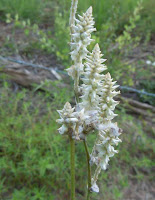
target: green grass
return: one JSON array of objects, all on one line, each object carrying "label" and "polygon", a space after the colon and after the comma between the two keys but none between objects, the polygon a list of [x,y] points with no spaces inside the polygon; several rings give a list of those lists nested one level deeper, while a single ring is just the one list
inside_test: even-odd
[{"label": "green grass", "polygon": [[118,1],[112,0],[103,0],[99,1],[93,0],[87,0],[85,1],[79,0],[79,10],[82,11],[86,10],[90,5],[93,6],[93,12],[96,20],[97,28],[97,29],[101,29],[101,25],[105,23],[107,23],[107,21],[111,20],[112,17],[117,17],[117,19],[118,25],[122,23],[123,21],[127,20],[128,16],[129,16],[136,5],[138,1],[139,0],[133,1],[135,0],[128,1],[116,0]]},{"label": "green grass", "polygon": [[14,16],[14,15],[18,14],[21,18],[30,19],[32,20],[30,21],[39,21],[40,19],[41,12],[43,11],[44,5],[42,0],[27,0],[29,1],[21,0],[0,0],[0,10],[3,15],[9,13]]},{"label": "green grass", "polygon": [[[31,0],[27,1],[23,0],[0,0],[0,9],[1,15],[3,19],[5,14],[9,13],[13,16],[17,14],[23,19],[31,19],[31,21],[39,22],[43,20],[42,18],[48,15],[52,17],[55,9],[59,8],[59,11],[64,14],[67,21],[68,21],[71,0],[62,0],[61,2],[56,0],[44,0],[46,1],[40,0]],[[97,29],[100,30],[102,29],[102,25],[112,21],[116,21],[115,26],[115,30],[119,31],[124,28],[123,27],[128,21],[130,15],[131,15],[139,0],[125,0],[127,1],[119,0],[79,0],[79,3],[78,10],[80,13],[85,12],[85,11],[89,6],[93,6],[93,12],[95,17]],[[154,1],[152,0],[143,0],[143,5],[144,9],[142,12],[143,17],[141,23],[149,28],[153,27],[153,30],[155,30],[153,21],[154,19],[154,8],[153,10]],[[48,20],[54,19],[49,17]],[[145,22],[149,22],[149,24],[147,23]]]},{"label": "green grass", "polygon": [[[11,191],[12,195],[11,199],[29,199],[42,199],[46,194],[46,199],[53,199],[54,191],[61,187],[60,191],[63,191],[62,195],[68,193],[69,187],[69,147],[68,140],[57,134],[57,125],[55,121],[57,117],[56,109],[60,109],[61,105],[68,100],[69,96],[63,96],[68,92],[63,88],[59,94],[53,91],[53,95],[45,94],[47,95],[38,94],[24,90],[16,94],[10,94],[10,90],[7,85],[6,85],[1,93],[1,107],[0,111],[1,115],[1,119],[3,119],[0,124],[0,164],[0,178],[4,181],[1,187]],[[53,98],[60,103],[56,108],[55,106],[55,101],[52,100]],[[4,190],[2,189],[0,193],[2,199]],[[7,102],[8,107],[4,108]],[[59,175],[63,173],[63,177]]]}]

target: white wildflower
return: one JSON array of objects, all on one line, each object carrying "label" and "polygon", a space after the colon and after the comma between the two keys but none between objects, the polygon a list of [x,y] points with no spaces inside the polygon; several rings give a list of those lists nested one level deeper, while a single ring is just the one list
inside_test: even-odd
[{"label": "white wildflower", "polygon": [[95,184],[97,183],[92,180],[92,184],[91,189],[92,192],[99,193],[99,188],[97,184]]},{"label": "white wildflower", "polygon": [[78,15],[79,17],[79,19],[75,19],[76,23],[76,25],[73,25],[73,27],[74,33],[71,35],[72,41],[70,44],[72,52],[71,53],[71,57],[73,61],[77,62],[82,61],[83,58],[85,58],[88,52],[87,47],[92,41],[91,37],[91,33],[96,30],[94,27],[94,21],[92,15],[92,7],[90,7],[82,16]]},{"label": "white wildflower", "polygon": [[106,170],[111,157],[113,157],[115,153],[118,153],[118,151],[114,149],[114,145],[118,145],[119,141],[120,143],[121,141],[118,136],[121,134],[121,129],[118,128],[117,123],[108,122],[107,124],[100,125],[99,128],[99,132],[98,137],[95,143],[91,156],[90,164],[91,164],[95,163],[97,166],[97,168],[94,175],[94,180],[98,181],[97,180],[98,176],[101,170]]},{"label": "white wildflower", "polygon": [[110,75],[110,73],[107,73],[105,76],[102,89],[98,91],[100,95],[99,111],[99,115],[102,123],[105,122],[110,121],[117,115],[113,112],[116,106],[119,102],[114,100],[113,98],[117,95],[120,94],[120,91],[115,91],[115,89],[119,87],[119,85],[115,85],[116,82],[114,81],[113,83],[112,79],[113,80]]},{"label": "white wildflower", "polygon": [[101,73],[107,69],[107,67],[102,63],[106,61],[105,59],[102,59],[102,55],[98,44],[96,44],[91,54],[86,58],[87,62],[85,64],[85,69],[83,74],[84,76],[82,79],[83,83],[81,87],[82,92],[82,96],[81,97],[82,101],[81,106],[85,108],[85,110],[96,110],[99,104],[100,97],[99,96],[98,91],[102,86],[102,84],[101,84],[104,77],[104,75],[103,74],[99,74]]},{"label": "white wildflower", "polygon": [[99,192],[99,188],[97,184],[96,183],[98,179],[98,177],[101,171],[101,168],[98,166],[95,172],[94,176],[91,180],[91,191],[94,192],[98,193]]},{"label": "white wildflower", "polygon": [[[92,7],[90,7],[82,16],[78,15],[79,17],[79,19],[75,19],[76,24],[72,24],[71,43],[70,42],[71,50],[71,57],[74,62],[74,66],[76,66],[77,67],[72,67],[72,69],[67,69],[68,73],[72,76],[73,79],[75,79],[77,75],[77,73],[79,77],[80,75],[83,70],[83,65],[82,61],[86,56],[88,52],[87,47],[93,40],[91,38],[91,33],[96,30],[94,27],[94,21],[92,15]],[[74,69],[74,73],[73,71]]]},{"label": "white wildflower", "polygon": [[74,115],[75,112],[74,111],[75,108],[72,108],[69,102],[68,102],[63,106],[65,107],[61,110],[56,111],[59,113],[60,117],[61,118],[57,120],[57,124],[58,123],[62,125],[58,130],[60,134],[64,134],[67,133],[65,134],[69,133],[69,128],[70,130],[74,129],[75,126],[78,121],[78,120]]},{"label": "white wildflower", "polygon": [[151,61],[149,60],[147,60],[146,63],[147,65],[151,65]]},{"label": "white wildflower", "polygon": [[60,119],[57,120],[57,124],[58,123],[62,125],[58,130],[60,134],[68,134],[72,135],[73,138],[77,140],[84,139],[85,135],[84,137],[83,133],[85,125],[85,121],[87,121],[89,117],[89,116],[85,114],[84,109],[76,111],[75,110],[74,112],[75,108],[72,108],[69,102],[67,102],[62,110],[58,110],[59,116],[60,114]]},{"label": "white wildflower", "polygon": [[68,129],[68,128],[64,123],[58,130],[61,135],[67,133]]},{"label": "white wildflower", "polygon": [[[121,141],[119,137],[121,133],[121,129],[118,128],[117,124],[112,121],[116,115],[114,112],[116,106],[119,102],[113,98],[121,92],[116,90],[119,86],[114,84],[117,82],[112,80],[110,73],[108,73],[105,75],[102,73],[108,68],[103,64],[106,60],[102,58],[102,55],[98,44],[96,44],[91,54],[87,49],[88,45],[92,42],[91,33],[96,30],[94,27],[94,21],[92,15],[92,6],[82,16],[78,15],[79,17],[77,20],[75,16],[77,8],[77,4],[78,0],[73,0],[72,2],[70,20],[71,44],[70,42],[71,50],[71,57],[73,64],[68,70],[67,68],[68,73],[74,80],[74,90],[75,94],[76,104],[75,108],[71,107],[70,103],[66,103],[63,109],[58,111],[60,117],[57,121],[61,126],[58,130],[60,134],[67,134],[76,140],[83,140],[86,142],[86,136],[91,133],[98,131],[97,138],[94,145],[92,152],[90,156],[90,165],[96,164],[96,169],[93,178],[91,178],[91,188],[87,188],[94,192],[99,192],[99,188],[97,184],[98,177],[101,171],[107,169],[111,157],[112,157],[118,152],[115,148]],[[82,83],[80,86],[80,79],[81,78]],[[146,61],[147,64],[151,64],[150,62]],[[84,59],[86,62],[82,63]],[[80,93],[81,93],[81,97],[79,98]],[[88,155],[88,151],[86,150],[86,151]]]},{"label": "white wildflower", "polygon": [[115,153],[118,153],[118,151],[114,149],[114,146],[119,144],[118,143],[122,141],[118,138],[121,132],[122,131],[118,128],[117,123],[112,123],[113,118],[117,115],[114,112],[115,106],[119,103],[113,99],[116,95],[120,93],[119,91],[115,91],[115,89],[119,86],[114,84],[117,82],[113,82],[113,81],[109,73],[107,74],[106,74],[103,81],[102,82],[102,87],[97,90],[99,96],[100,96],[99,100],[98,113],[99,120],[100,122],[97,127],[98,131],[99,131],[91,156],[90,164],[96,164],[97,166],[93,179],[94,180],[95,180],[93,184],[96,184],[97,179],[99,174],[101,170],[106,170],[111,157],[113,157]]}]

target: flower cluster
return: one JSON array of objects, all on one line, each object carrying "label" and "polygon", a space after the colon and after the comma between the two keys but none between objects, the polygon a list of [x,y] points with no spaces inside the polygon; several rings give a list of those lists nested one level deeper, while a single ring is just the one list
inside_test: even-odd
[{"label": "flower cluster", "polygon": [[58,123],[62,125],[58,130],[60,134],[63,134],[68,133],[68,132],[70,128],[71,130],[75,128],[74,127],[76,123],[79,120],[75,117],[74,110],[76,108],[72,108],[69,102],[68,102],[63,106],[65,107],[61,110],[56,111],[59,113],[60,117],[61,118],[57,120],[57,124]]},{"label": "flower cluster", "polygon": [[116,106],[119,102],[114,100],[113,98],[117,95],[120,94],[120,91],[115,91],[115,89],[119,87],[119,85],[115,85],[116,81],[113,82],[110,73],[107,73],[104,78],[104,80],[102,84],[102,88],[99,92],[101,98],[100,99],[99,108],[100,106],[99,113],[100,119],[102,122],[103,123],[110,121],[117,115],[113,112]]},{"label": "flower cluster", "polygon": [[99,189],[97,186],[96,182],[98,178],[98,176],[101,170],[106,170],[111,156],[112,158],[116,152],[117,153],[118,152],[114,149],[114,145],[118,145],[119,141],[120,143],[121,141],[118,137],[121,133],[121,129],[118,128],[117,123],[113,123],[112,121],[115,116],[117,116],[114,112],[114,110],[116,106],[119,102],[113,99],[116,95],[120,93],[120,91],[116,91],[114,90],[120,86],[116,85],[115,86],[116,80],[114,83],[110,75],[110,73],[107,73],[104,77],[104,79],[101,84],[103,86],[97,90],[100,97],[99,102],[100,100],[98,107],[98,112],[99,124],[97,128],[99,132],[98,135],[97,139],[94,146],[93,150],[91,154],[91,161],[90,159],[91,164],[95,163],[97,166],[94,176],[92,179],[92,191],[99,191]]},{"label": "flower cluster", "polygon": [[101,170],[106,170],[111,156],[112,158],[116,152],[117,154],[118,152],[118,151],[114,149],[114,145],[119,145],[117,144],[122,141],[119,139],[119,135],[121,134],[121,129],[118,128],[117,123],[113,123],[109,121],[108,123],[99,125],[99,132],[98,137],[96,141],[92,152],[91,157],[90,163],[93,164],[94,162],[97,166],[94,176],[92,179],[92,186],[91,190],[96,192],[100,190],[98,189],[97,188],[97,184],[96,184],[98,177],[99,174]]},{"label": "flower cluster", "polygon": [[[102,55],[98,44],[96,44],[92,52],[93,53],[88,52],[87,47],[92,41],[91,37],[91,33],[96,30],[94,27],[94,23],[92,15],[92,6],[81,17],[79,14],[79,19],[76,19],[73,15],[70,21],[75,21],[76,23],[71,24],[72,29],[71,34],[71,57],[75,64],[67,70],[69,75],[74,79],[74,84],[75,96],[79,98],[79,93],[81,93],[80,102],[76,100],[76,107],[72,108],[70,104],[67,102],[62,110],[58,111],[60,118],[57,122],[62,125],[58,130],[60,134],[67,134],[76,140],[85,140],[86,136],[90,133],[94,132],[94,130],[98,131],[97,137],[92,152],[90,156],[90,165],[94,164],[97,166],[91,183],[92,185],[91,190],[95,192],[99,192],[99,189],[96,183],[98,179],[98,176],[101,170],[106,170],[110,159],[118,151],[113,148],[120,142],[119,136],[121,133],[121,129],[118,128],[117,123],[114,123],[113,120],[116,115],[114,112],[115,107],[119,102],[114,100],[114,97],[121,92],[115,90],[119,86],[114,84],[116,83],[111,77],[109,72],[105,75],[102,73],[108,68],[103,64],[106,60],[102,58]],[[82,84],[80,86],[78,79],[80,78]],[[73,13],[76,14],[76,9],[73,9]],[[85,63],[82,63],[84,59]]]},{"label": "flower cluster", "polygon": [[78,15],[79,17],[79,19],[74,18],[76,23],[72,25],[72,30],[73,30],[71,34],[71,44],[70,42],[71,50],[71,57],[74,62],[74,65],[67,70],[69,75],[74,79],[78,70],[79,74],[83,72],[83,65],[82,61],[86,56],[88,52],[87,47],[93,40],[92,38],[91,40],[91,33],[96,30],[94,27],[94,21],[92,15],[92,7],[90,7],[82,16]]},{"label": "flower cluster", "polygon": [[84,110],[84,109],[81,110],[77,112],[73,111],[76,109],[74,108],[72,108],[69,102],[67,102],[62,110],[58,110],[59,116],[60,114],[60,119],[57,120],[57,124],[58,123],[62,125],[58,130],[60,134],[67,134],[71,136],[73,138],[77,140],[80,140],[80,138],[83,138],[83,134],[84,128],[83,128],[89,117],[90,116],[85,115]]},{"label": "flower cluster", "polygon": [[104,79],[104,75],[103,74],[99,74],[101,73],[107,69],[107,67],[102,63],[106,61],[105,59],[102,59],[102,55],[98,44],[96,44],[91,54],[88,56],[86,58],[85,68],[83,74],[84,77],[82,78],[83,84],[81,85],[82,95],[81,97],[82,101],[81,106],[85,108],[85,110],[96,110],[99,104],[100,100],[100,96],[98,93],[99,88],[101,91],[102,87],[102,80]]}]

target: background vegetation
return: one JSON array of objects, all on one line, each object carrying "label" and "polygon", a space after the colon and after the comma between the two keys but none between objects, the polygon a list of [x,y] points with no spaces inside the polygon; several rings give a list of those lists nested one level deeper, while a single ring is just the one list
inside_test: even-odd
[{"label": "background vegetation", "polygon": [[[69,199],[70,178],[69,173],[69,142],[67,138],[60,136],[57,132],[57,125],[55,121],[58,116],[56,110],[61,109],[66,101],[73,102],[73,95],[71,91],[71,81],[67,81],[67,87],[59,87],[60,82],[51,81],[49,84],[53,87],[50,91],[42,90],[41,86],[24,87],[12,81],[2,73],[0,75],[0,82],[1,86],[0,91],[0,199],[5,200],[50,200]],[[105,58],[107,58],[107,66],[114,79],[118,81],[121,86],[130,86],[137,89],[151,93],[155,93],[155,83],[153,83],[155,62],[153,56],[155,52],[155,9],[155,1],[151,0],[145,0],[141,1],[135,0],[79,0],[79,4],[78,11],[80,14],[92,4],[97,29],[98,31],[93,36],[96,41],[100,43],[101,48]],[[27,1],[23,0],[0,0],[0,55],[6,57],[25,60],[40,63],[46,66],[53,66],[58,70],[62,70],[70,66],[69,47],[69,30],[68,23],[70,4],[70,0],[31,0]],[[140,115],[135,115],[131,111],[126,109],[124,104],[120,104],[117,110],[119,125],[123,130],[122,138],[123,142],[119,147],[119,154],[112,159],[110,163],[109,170],[103,173],[100,182],[101,191],[99,195],[92,195],[94,199],[123,200],[132,199],[136,200],[148,198],[153,200],[155,196],[153,189],[155,185],[153,175],[154,162],[153,157],[155,150],[153,119],[149,119],[145,118]],[[82,144],[76,147],[77,154],[76,161],[77,199],[84,199],[86,179],[86,166],[84,150]],[[132,98],[151,105],[155,105],[155,101],[153,96],[139,95],[122,91],[123,96]],[[89,143],[91,149],[95,136],[91,136]],[[91,50],[94,44],[90,45]]]}]

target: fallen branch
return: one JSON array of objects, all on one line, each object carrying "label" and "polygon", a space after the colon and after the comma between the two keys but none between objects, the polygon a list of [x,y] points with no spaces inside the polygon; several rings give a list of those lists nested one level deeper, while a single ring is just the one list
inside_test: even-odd
[{"label": "fallen branch", "polygon": [[124,103],[124,107],[127,109],[128,109],[134,113],[140,115],[144,116],[145,117],[154,118],[155,116],[155,107],[152,106],[145,103],[142,103],[132,99],[122,97],[121,95],[119,98],[116,99],[119,100]]},{"label": "fallen branch", "polygon": [[[0,64],[5,66],[5,70],[6,69],[12,70],[12,74],[14,70],[12,69],[17,68],[18,68],[22,70],[23,68],[23,71],[26,70],[27,67],[32,67],[30,68],[38,69],[43,71],[47,71],[54,76],[53,78],[58,80],[62,80],[61,76],[52,68],[49,68],[44,66],[31,63],[19,60],[17,60],[10,58],[5,58],[1,56],[0,57]],[[4,69],[3,71],[5,72]],[[15,64],[16,63],[18,64]],[[6,71],[7,73],[7,70]]]},{"label": "fallen branch", "polygon": [[151,110],[149,111],[155,113],[155,107],[152,106],[148,104],[144,103],[142,103],[138,101],[131,99],[123,97],[120,98],[125,102],[126,102],[131,105],[137,108],[139,108],[145,110]]}]

